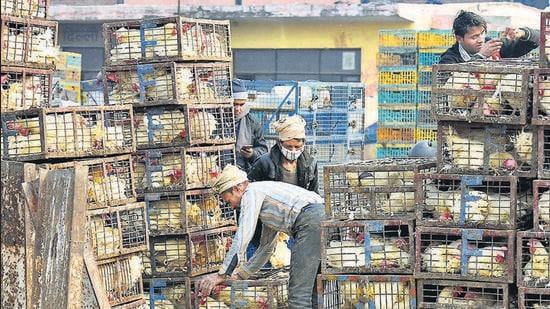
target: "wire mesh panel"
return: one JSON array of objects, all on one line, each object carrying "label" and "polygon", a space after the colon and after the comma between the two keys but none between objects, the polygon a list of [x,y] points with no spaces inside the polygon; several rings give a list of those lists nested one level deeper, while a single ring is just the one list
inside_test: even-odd
[{"label": "wire mesh panel", "polygon": [[50,0],[34,0],[30,1],[10,0],[2,0],[0,3],[0,11],[2,11],[2,15],[33,19],[48,19],[49,15],[49,10]]},{"label": "wire mesh panel", "polygon": [[211,295],[207,296],[197,291],[196,295],[201,296],[193,308],[197,309],[204,308],[220,309],[229,308],[242,308],[283,309],[288,308],[288,272],[276,272],[272,273],[268,271],[264,273],[261,272],[248,280],[229,280],[225,281],[215,288]]},{"label": "wire mesh panel", "polygon": [[103,259],[124,254],[146,250],[148,247],[149,239],[145,203],[141,202],[137,202],[106,209],[88,210],[87,215],[87,223],[89,227],[89,238],[91,239],[92,247],[96,259]]},{"label": "wire mesh panel", "polygon": [[0,108],[2,112],[7,111],[13,111],[22,110],[39,107],[51,107],[52,91],[52,71],[20,67],[14,67],[2,66],[1,69],[2,74],[1,79],[1,99]]},{"label": "wire mesh panel", "polygon": [[154,62],[184,61],[195,60],[222,61],[231,61],[230,26],[228,21],[185,18],[178,16],[161,18],[108,23],[103,24],[103,34],[105,50],[105,61],[107,66]]},{"label": "wire mesh panel", "polygon": [[546,288],[532,288],[518,287],[518,309],[536,309],[547,308],[550,304],[550,289]]},{"label": "wire mesh panel", "polygon": [[455,173],[476,174],[480,173],[490,175],[514,175],[526,177],[537,177],[538,141],[539,127],[518,126],[499,124],[485,124],[461,122],[449,122],[439,121],[438,126],[438,169],[444,173]]},{"label": "wire mesh panel", "polygon": [[532,115],[532,124],[539,125],[550,125],[550,69],[546,68],[535,68],[534,73],[534,83]]},{"label": "wire mesh panel", "polygon": [[103,81],[96,79],[80,81],[81,93],[81,99],[82,105],[105,105],[104,88]]},{"label": "wire mesh panel", "polygon": [[109,302],[110,306],[116,306],[124,304],[128,304],[140,300],[144,300],[142,276],[142,271],[143,267],[142,260],[138,253],[98,261],[98,265],[99,275],[102,280],[103,286]]},{"label": "wire mesh panel", "polygon": [[11,66],[20,66],[50,69],[54,67],[55,58],[59,55],[59,48],[57,45],[58,27],[58,23],[54,21],[38,20],[31,20],[26,18],[12,17],[5,16],[2,12],[0,28],[2,32],[0,39],[1,53],[1,64]]},{"label": "wire mesh panel", "polygon": [[199,280],[200,276],[197,278],[184,277],[178,278],[156,278],[144,280],[145,286],[146,297],[148,300],[149,308],[153,309],[172,308],[194,308],[194,302],[197,298],[195,292],[195,287]]},{"label": "wire mesh panel", "polygon": [[327,309],[341,309],[364,308],[391,309],[412,309],[417,308],[417,304],[415,280],[412,276],[382,275],[373,276],[363,275],[326,275],[322,274],[317,276],[317,288],[319,295],[320,307]]},{"label": "wire mesh panel", "polygon": [[437,279],[450,279],[510,283],[514,282],[515,256],[515,230],[498,230],[428,227],[416,227],[416,262],[414,274],[416,278]]},{"label": "wire mesh panel", "polygon": [[412,274],[414,266],[414,220],[374,220],[366,221],[362,220],[346,221],[321,221],[321,274],[361,274],[370,273],[387,274],[396,273],[403,274],[407,273]]},{"label": "wire mesh panel", "polygon": [[236,213],[229,206],[221,202],[212,189],[204,189],[200,190],[188,190],[179,192],[153,193],[144,194],[145,203],[146,201],[149,221],[149,225],[152,235],[159,235],[178,234],[191,232],[214,228],[226,225],[232,225],[236,224]]},{"label": "wire mesh panel", "polygon": [[527,287],[547,288],[550,284],[550,232],[518,231],[517,236],[517,282],[518,286]]},{"label": "wire mesh panel", "polygon": [[46,166],[51,169],[70,168],[79,165],[88,166],[88,171],[87,198],[88,209],[93,209],[119,205],[136,201],[137,197],[135,190],[131,154],[87,160],[77,160],[65,163],[49,164]]},{"label": "wire mesh panel", "polygon": [[419,172],[427,172],[435,170],[435,160],[423,158],[408,158],[404,159],[390,159],[370,160],[337,165],[326,165],[323,170],[325,203],[327,211],[327,217],[331,219],[384,219],[406,215],[414,216],[414,196],[415,192],[414,181],[414,175]]},{"label": "wire mesh panel", "polygon": [[509,309],[512,301],[511,292],[507,283],[497,283],[449,280],[427,280],[421,279],[417,281],[417,293],[418,306],[422,308],[497,308]]},{"label": "wire mesh panel", "polygon": [[133,121],[132,106],[124,106],[41,108],[23,111],[5,112],[1,113],[2,125],[3,149],[2,158],[16,160],[33,160],[57,158],[76,158],[135,152],[135,139],[133,127]]},{"label": "wire mesh panel", "polygon": [[215,180],[227,164],[235,164],[235,154],[234,145],[203,146],[184,148],[167,148],[144,150],[136,151],[133,155],[135,182],[138,194],[154,192],[170,191],[175,190],[188,190],[192,189],[210,187],[210,183]]},{"label": "wire mesh panel", "polygon": [[533,76],[534,63],[530,61],[500,61],[469,62],[465,64],[439,64],[433,66],[432,99],[432,108],[434,117],[438,120],[454,120],[493,123],[519,124],[523,125],[527,123],[527,112],[532,103],[532,87],[531,83]]},{"label": "wire mesh panel", "polygon": [[180,235],[157,236],[150,239],[151,244],[149,254],[144,256],[144,263],[146,267],[145,272],[153,277],[164,276],[194,276],[219,270],[228,249],[229,249],[236,230],[235,226],[224,227]]},{"label": "wire mesh panel", "polygon": [[327,82],[299,82],[299,86],[300,102],[299,109],[320,110],[330,109],[334,112],[338,112],[340,109],[347,110],[355,110],[364,109],[365,105],[365,86],[361,83],[351,83],[337,82],[333,83]]},{"label": "wire mesh panel", "polygon": [[417,224],[424,226],[455,227],[468,227],[498,229],[530,228],[532,224],[532,192],[528,190],[520,191],[517,176],[493,176],[446,174],[434,174],[418,173],[415,179]]},{"label": "wire mesh panel", "polygon": [[326,164],[357,161],[362,158],[363,148],[363,140],[348,139],[340,136],[322,136],[318,137],[306,138],[306,148],[317,160],[319,162]]},{"label": "wire mesh panel", "polygon": [[538,132],[538,141],[539,145],[538,150],[538,174],[539,178],[550,179],[550,126],[540,126]]},{"label": "wire mesh panel", "polygon": [[533,180],[533,207],[534,227],[535,231],[550,231],[550,180]]},{"label": "wire mesh panel", "polygon": [[103,68],[102,73],[105,94],[109,105],[133,104],[148,105],[200,103],[228,103],[232,102],[230,63],[223,62],[193,63],[164,62],[160,63],[144,64],[109,67]]},{"label": "wire mesh panel", "polygon": [[222,105],[204,104],[202,105],[135,107],[134,114],[136,134],[136,143],[138,149],[146,149],[162,147],[168,147],[183,146],[203,144],[227,144],[235,142],[235,134],[234,115],[232,106],[228,105]]},{"label": "wire mesh panel", "polygon": [[302,103],[301,93],[297,82],[289,81],[244,81],[248,94],[247,104],[250,106],[251,110],[259,110],[297,111],[299,105],[308,105],[307,100],[311,100],[311,92],[302,94],[304,95],[303,101]]}]

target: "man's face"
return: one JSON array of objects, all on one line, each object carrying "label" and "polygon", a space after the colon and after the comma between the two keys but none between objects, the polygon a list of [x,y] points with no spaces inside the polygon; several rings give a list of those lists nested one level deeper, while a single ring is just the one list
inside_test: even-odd
[{"label": "man's face", "polygon": [[481,48],[484,43],[486,35],[484,28],[481,26],[475,26],[469,28],[468,32],[463,37],[459,36],[455,36],[457,40],[469,54],[474,54],[480,52]]},{"label": "man's face", "polygon": [[233,209],[239,208],[240,207],[240,203],[242,198],[243,190],[241,190],[242,186],[243,185],[233,186],[233,190],[229,190],[225,191],[220,194],[220,198],[226,203]]},{"label": "man's face", "polygon": [[244,108],[244,104],[246,103],[246,100],[242,99],[235,99],[234,102],[234,115],[235,117],[239,115],[243,112]]}]

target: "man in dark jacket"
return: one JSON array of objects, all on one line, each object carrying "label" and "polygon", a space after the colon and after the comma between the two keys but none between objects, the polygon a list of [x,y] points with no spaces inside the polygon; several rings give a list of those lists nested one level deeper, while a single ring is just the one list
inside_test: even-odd
[{"label": "man in dark jacket", "polygon": [[528,27],[514,28],[507,28],[502,38],[492,38],[486,37],[487,31],[487,24],[483,17],[472,12],[461,10],[458,14],[453,23],[453,29],[456,39],[456,43],[442,54],[440,59],[439,64],[444,64],[461,63],[473,60],[508,58],[518,58],[528,53],[532,50],[538,47],[540,39],[539,31]]},{"label": "man in dark jacket", "polygon": [[276,181],[281,181],[294,184],[311,191],[318,193],[318,171],[316,159],[304,150],[306,141],[305,136],[305,121],[300,115],[295,115],[281,119],[276,125],[276,129],[279,133],[279,138],[277,143],[271,148],[270,152],[259,157],[253,165],[248,174],[249,181],[263,181],[267,180]]},{"label": "man in dark jacket", "polygon": [[261,125],[257,119],[249,113],[250,109],[247,103],[247,91],[242,80],[235,79],[232,83],[233,96],[234,102],[235,131],[236,133],[236,143],[235,147],[237,166],[244,171],[248,172],[253,162],[260,156],[268,151],[268,147],[265,139]]}]

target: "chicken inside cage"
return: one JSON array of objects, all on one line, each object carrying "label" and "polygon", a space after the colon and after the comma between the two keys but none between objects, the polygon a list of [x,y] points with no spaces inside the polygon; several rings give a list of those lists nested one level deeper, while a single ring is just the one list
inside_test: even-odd
[{"label": "chicken inside cage", "polygon": [[109,303],[113,305],[121,304],[138,296],[143,293],[142,282],[142,274],[143,266],[141,257],[136,254],[133,255],[116,258],[112,261],[108,261],[98,265],[99,273],[103,283]]},{"label": "chicken inside cage", "polygon": [[426,284],[423,289],[422,304],[436,304],[441,306],[448,305],[452,305],[458,308],[474,308],[502,306],[504,305],[505,289],[504,287],[495,287],[490,285],[487,287],[483,287],[471,282],[466,281],[450,282],[444,281],[446,282],[435,282],[438,284]]},{"label": "chicken inside cage", "polygon": [[352,276],[341,275],[337,280],[331,279],[322,281],[323,289],[323,308],[332,309],[375,308],[387,309],[391,308],[404,308],[402,309],[414,308],[416,302],[414,288],[414,283],[404,277],[382,277]]},{"label": "chicken inside cage", "polygon": [[133,196],[130,162],[128,158],[127,162],[122,160],[97,164],[93,164],[89,166],[88,181],[88,203],[94,205],[104,205],[116,201],[125,200]]},{"label": "chicken inside cage", "polygon": [[412,262],[410,247],[411,238],[410,240],[409,230],[407,225],[398,225],[394,226],[385,226],[383,229],[376,232],[371,232],[364,226],[326,228],[323,232],[326,235],[327,243],[322,245],[322,250],[325,250],[326,258],[326,262],[329,267],[339,269],[365,267],[374,270],[380,270],[401,269],[410,267]]},{"label": "chicken inside cage", "polygon": [[522,261],[521,275],[523,280],[524,285],[532,287],[550,287],[550,244],[548,239],[537,237],[530,237],[535,235],[527,235],[528,237],[521,237],[522,248],[517,248],[522,252],[518,256]]},{"label": "chicken inside cage", "polygon": [[9,111],[22,110],[39,107],[48,107],[48,86],[51,82],[46,74],[26,74],[23,72],[3,72],[0,77],[1,88],[1,100],[0,107],[2,111]]}]

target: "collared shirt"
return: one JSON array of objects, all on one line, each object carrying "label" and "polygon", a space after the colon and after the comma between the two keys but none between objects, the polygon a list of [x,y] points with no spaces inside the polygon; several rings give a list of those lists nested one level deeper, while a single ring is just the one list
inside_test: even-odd
[{"label": "collared shirt", "polygon": [[260,244],[253,257],[242,266],[242,270],[249,276],[259,270],[268,260],[276,244],[276,234],[280,231],[292,236],[294,224],[303,207],[312,204],[324,204],[323,198],[316,193],[291,184],[271,181],[257,181],[249,184],[243,194],[240,206],[241,208],[238,227],[231,246],[218,273],[225,274],[234,256],[238,256],[239,264],[246,260],[246,251],[248,244],[253,237],[258,219],[262,220],[263,226]]}]

